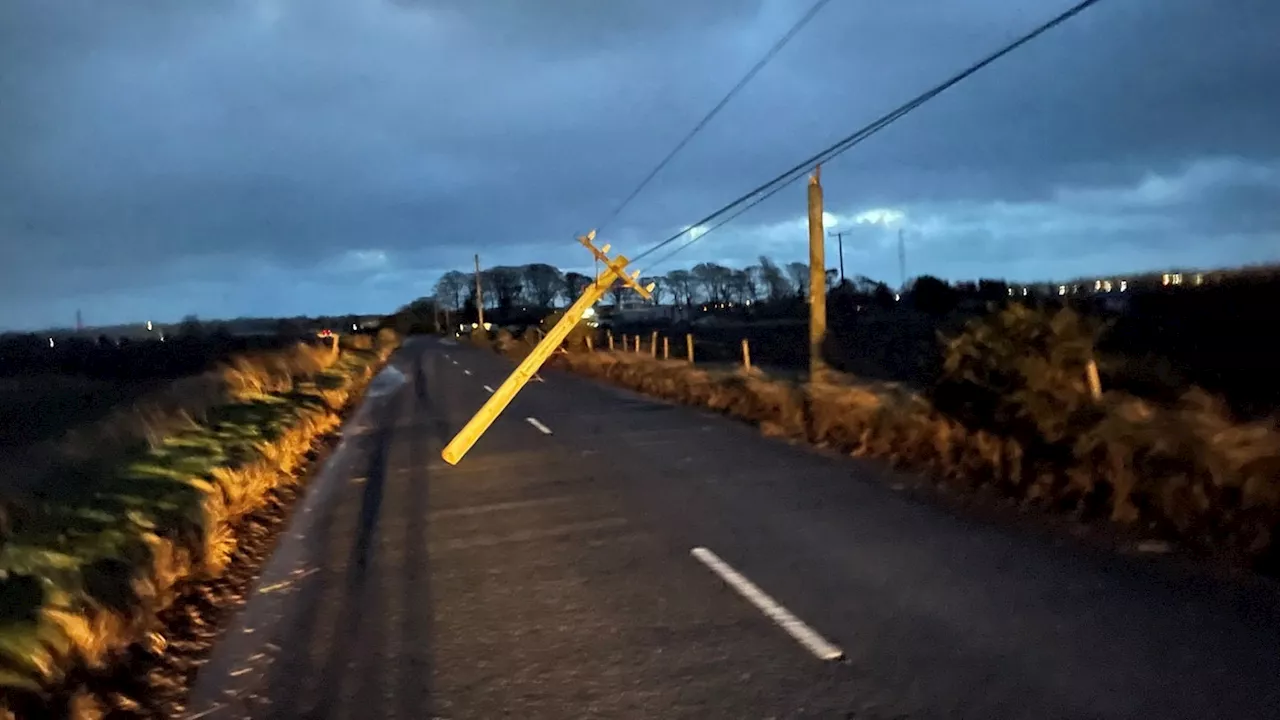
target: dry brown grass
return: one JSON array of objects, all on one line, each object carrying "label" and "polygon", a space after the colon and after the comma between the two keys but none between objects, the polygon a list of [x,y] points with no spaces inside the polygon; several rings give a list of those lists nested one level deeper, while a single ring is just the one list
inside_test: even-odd
[{"label": "dry brown grass", "polygon": [[341,346],[349,349],[364,350],[368,351],[374,349],[375,345],[375,338],[366,334],[351,334],[349,335],[343,334],[340,339]]},{"label": "dry brown grass", "polygon": [[759,373],[711,372],[681,361],[662,361],[631,353],[559,354],[553,361],[568,369],[672,401],[712,408],[758,425],[765,433],[806,440],[930,474],[937,480],[968,488],[987,486],[1035,505],[1140,527],[1248,562],[1268,563],[1275,552],[1275,533],[1280,524],[1280,430],[1272,422],[1236,423],[1220,402],[1204,393],[1192,390],[1174,407],[1159,407],[1122,394],[1108,394],[1102,407],[1091,409],[1098,420],[1076,436],[1066,457],[1034,456],[1019,441],[990,431],[971,428],[937,411],[925,397],[893,384],[862,383],[841,375],[810,384],[773,379]]},{"label": "dry brown grass", "polygon": [[220,368],[220,374],[234,397],[239,399],[271,394],[291,393],[299,382],[312,380],[319,374],[333,365],[339,356],[337,347],[321,347],[301,343],[285,351],[237,356]]}]

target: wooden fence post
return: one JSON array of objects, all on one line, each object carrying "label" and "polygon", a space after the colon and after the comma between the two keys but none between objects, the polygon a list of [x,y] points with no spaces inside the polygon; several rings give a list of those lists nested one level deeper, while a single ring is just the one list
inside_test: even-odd
[{"label": "wooden fence post", "polygon": [[608,348],[611,353],[615,350],[615,342],[613,334],[610,330],[607,333]]},{"label": "wooden fence post", "polygon": [[641,337],[638,333],[635,337],[634,352],[638,354],[641,352]]},{"label": "wooden fence post", "polygon": [[694,363],[694,340],[691,333],[686,333],[687,359],[689,363]]},{"label": "wooden fence post", "polygon": [[593,341],[592,337],[589,333],[585,338],[586,345],[589,353],[594,352]]},{"label": "wooden fence post", "polygon": [[1086,369],[1086,375],[1092,398],[1096,401],[1100,401],[1102,397],[1102,390],[1099,373],[1096,361],[1091,359],[1088,363]]},{"label": "wooden fence post", "polygon": [[657,349],[658,333],[656,330],[651,333],[650,356],[656,359],[657,355]]},{"label": "wooden fence post", "polygon": [[669,351],[669,337],[665,336],[663,338],[663,359],[668,360],[670,356]]},{"label": "wooden fence post", "polygon": [[751,363],[749,345],[748,339],[743,338],[741,342],[743,365],[746,370],[751,370]]},{"label": "wooden fence post", "polygon": [[629,339],[627,334],[623,334],[621,339],[622,351],[626,352],[630,350]]}]

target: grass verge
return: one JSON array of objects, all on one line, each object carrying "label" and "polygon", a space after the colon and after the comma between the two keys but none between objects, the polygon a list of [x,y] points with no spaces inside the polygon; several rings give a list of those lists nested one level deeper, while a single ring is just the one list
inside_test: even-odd
[{"label": "grass verge", "polygon": [[929,399],[895,384],[860,383],[843,375],[812,383],[775,379],[758,372],[707,371],[682,361],[662,361],[634,353],[561,353],[552,360],[560,367],[671,401],[710,408],[757,425],[766,433],[833,447],[857,456],[879,458],[970,491],[984,486],[1042,509],[1071,513],[1084,520],[1106,520],[1152,536],[1214,553],[1223,559],[1267,572],[1276,572],[1280,512],[1280,433],[1272,422],[1236,423],[1219,401],[1194,388],[1173,404],[1161,407],[1121,393],[1108,393],[1100,403],[1084,408],[1089,420],[1071,428],[1059,443],[1027,442],[993,430],[977,429],[937,410]]},{"label": "grass verge", "polygon": [[236,548],[236,522],[262,504],[274,489],[297,481],[297,471],[315,442],[340,424],[339,411],[357,396],[397,343],[393,335],[381,335],[378,342],[357,336],[340,348],[300,345],[287,351],[235,357],[217,373],[222,400],[201,406],[198,418],[172,407],[157,430],[139,423],[137,436],[112,448],[116,454],[61,464],[58,477],[24,500],[0,549],[0,716],[41,717],[67,676],[75,671],[102,669],[134,642],[163,642],[153,631],[158,613],[168,606],[180,584],[218,577]]}]

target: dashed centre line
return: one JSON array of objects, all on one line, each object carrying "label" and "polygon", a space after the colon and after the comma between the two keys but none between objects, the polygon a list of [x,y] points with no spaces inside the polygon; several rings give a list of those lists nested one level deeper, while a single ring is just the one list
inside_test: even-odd
[{"label": "dashed centre line", "polygon": [[488,385],[484,385],[483,388],[489,393],[493,393],[494,389],[490,386]]},{"label": "dashed centre line", "polygon": [[531,425],[543,433],[549,435],[553,434],[552,430],[536,418],[527,416],[526,421]]},{"label": "dashed centre line", "polygon": [[744,576],[738,572],[705,547],[692,548],[691,554],[710,569],[743,597],[778,625],[814,655],[824,661],[840,660],[844,655],[842,650],[829,642]]},{"label": "dashed centre line", "polygon": [[464,374],[469,376],[470,375],[473,373],[470,370],[464,369]]}]

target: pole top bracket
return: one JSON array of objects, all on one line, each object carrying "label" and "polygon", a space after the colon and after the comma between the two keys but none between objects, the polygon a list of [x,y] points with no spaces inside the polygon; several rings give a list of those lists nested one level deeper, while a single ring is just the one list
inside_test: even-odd
[{"label": "pole top bracket", "polygon": [[640,285],[638,281],[640,274],[639,269],[628,275],[625,269],[629,261],[625,256],[619,255],[611,259],[607,254],[611,247],[608,243],[601,248],[597,248],[593,243],[597,232],[593,230],[587,234],[578,238],[579,242],[591,252],[596,259],[609,267],[616,272],[620,281],[634,290],[647,300],[651,299],[656,283],[651,283],[646,286]]}]

